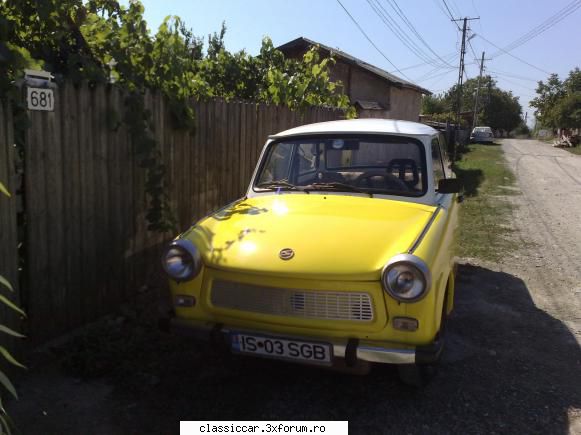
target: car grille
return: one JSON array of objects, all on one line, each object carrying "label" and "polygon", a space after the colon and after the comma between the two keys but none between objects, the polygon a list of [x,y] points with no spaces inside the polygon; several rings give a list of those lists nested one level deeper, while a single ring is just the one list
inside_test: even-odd
[{"label": "car grille", "polygon": [[358,292],[315,291],[269,287],[245,284],[221,280],[215,280],[212,285],[211,302],[213,306],[265,314],[316,319],[360,321],[372,321],[374,316],[370,294]]}]

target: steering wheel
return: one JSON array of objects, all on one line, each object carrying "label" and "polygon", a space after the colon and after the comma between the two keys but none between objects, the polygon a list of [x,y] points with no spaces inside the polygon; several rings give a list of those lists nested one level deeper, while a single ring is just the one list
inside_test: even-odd
[{"label": "steering wheel", "polygon": [[357,177],[355,181],[355,185],[361,187],[371,187],[370,179],[374,177],[382,177],[384,180],[386,189],[391,190],[410,191],[410,187],[402,180],[395,176],[383,170],[371,170],[363,173]]}]

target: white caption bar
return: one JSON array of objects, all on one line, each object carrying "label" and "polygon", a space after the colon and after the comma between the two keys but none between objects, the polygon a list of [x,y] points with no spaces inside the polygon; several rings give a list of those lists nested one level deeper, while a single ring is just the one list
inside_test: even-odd
[{"label": "white caption bar", "polygon": [[313,434],[338,435],[348,435],[348,421],[180,421],[180,435],[217,434]]}]

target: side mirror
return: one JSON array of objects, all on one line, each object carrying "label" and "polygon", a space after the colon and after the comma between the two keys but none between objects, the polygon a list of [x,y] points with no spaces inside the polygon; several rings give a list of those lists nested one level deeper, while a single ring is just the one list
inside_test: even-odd
[{"label": "side mirror", "polygon": [[461,184],[459,180],[455,178],[450,178],[446,179],[440,179],[438,182],[438,190],[437,188],[438,193],[446,194],[457,193],[461,192]]}]

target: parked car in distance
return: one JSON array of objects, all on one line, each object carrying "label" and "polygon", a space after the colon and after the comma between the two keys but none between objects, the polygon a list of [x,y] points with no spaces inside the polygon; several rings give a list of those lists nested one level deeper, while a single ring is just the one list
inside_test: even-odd
[{"label": "parked car in distance", "polygon": [[455,287],[454,264],[459,193],[458,181],[451,174],[439,133],[431,127],[414,122],[373,119],[356,119],[306,125],[269,136],[245,196],[204,218],[170,243],[161,260],[168,277],[174,304],[164,327],[211,339],[235,353],[317,365],[364,371],[373,363],[397,364],[403,381],[416,385],[424,384],[443,348],[446,318],[453,308]]},{"label": "parked car in distance", "polygon": [[470,137],[470,142],[493,143],[494,141],[494,135],[492,129],[489,127],[483,126],[475,127],[472,131]]}]

